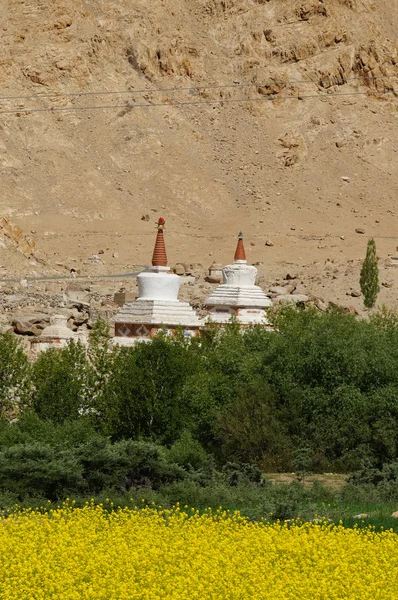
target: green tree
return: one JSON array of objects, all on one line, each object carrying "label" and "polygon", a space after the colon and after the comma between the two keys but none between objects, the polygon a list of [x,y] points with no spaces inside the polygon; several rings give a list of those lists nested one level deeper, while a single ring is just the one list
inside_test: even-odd
[{"label": "green tree", "polygon": [[83,414],[87,413],[92,406],[92,391],[90,387],[91,381],[89,367],[84,346],[79,342],[70,341],[66,348],[60,349],[51,348],[41,354],[32,369],[33,384],[34,388],[33,395],[33,408],[41,418],[50,420],[54,423],[60,423],[69,419],[76,419]]},{"label": "green tree", "polygon": [[377,296],[380,290],[379,281],[378,258],[376,252],[376,245],[373,238],[368,241],[366,257],[362,265],[360,277],[360,284],[362,293],[364,297],[364,306],[369,309],[373,307],[375,304]]},{"label": "green tree", "polygon": [[184,429],[190,429],[191,411],[180,395],[187,377],[194,374],[198,368],[198,362],[189,345],[178,339],[171,340],[160,335],[147,344],[141,343],[133,348],[121,348],[116,352],[112,366],[112,373],[105,385],[104,394],[106,401],[100,408],[103,432],[115,439],[149,437],[161,442],[172,443],[176,440]]},{"label": "green tree", "polygon": [[89,366],[90,388],[92,395],[92,401],[91,405],[93,409],[91,416],[101,430],[103,427],[103,418],[106,411],[109,400],[108,393],[108,384],[114,373],[115,361],[119,351],[118,347],[113,346],[108,323],[100,317],[94,324],[90,333],[88,350],[87,354]]},{"label": "green tree", "polygon": [[0,334],[0,416],[4,417],[12,413],[18,412],[29,400],[30,385],[29,370],[30,372],[29,362],[25,353],[19,341],[16,337],[6,334]]}]

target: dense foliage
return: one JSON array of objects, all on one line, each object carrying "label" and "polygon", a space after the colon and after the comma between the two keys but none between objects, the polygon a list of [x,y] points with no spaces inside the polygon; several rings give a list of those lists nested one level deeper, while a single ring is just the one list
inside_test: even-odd
[{"label": "dense foliage", "polygon": [[[100,320],[93,329],[88,353],[79,343],[71,343],[63,350],[47,350],[31,365],[13,337],[0,335],[0,397],[3,420],[0,429],[0,491],[20,501],[30,495],[58,500],[69,494],[82,495],[98,494],[103,488],[125,493],[138,485],[154,490],[168,485],[183,486],[197,496],[200,487],[241,483],[242,475],[252,464],[265,471],[327,472],[359,472],[365,467],[381,474],[398,456],[398,317],[385,311],[365,321],[340,312],[320,313],[315,311],[286,309],[274,316],[276,330],[271,333],[257,327],[243,332],[233,323],[222,332],[210,327],[200,341],[159,336],[150,344],[140,344],[133,349],[112,347],[106,326]],[[385,497],[398,496],[398,488],[389,483],[390,492]]]}]

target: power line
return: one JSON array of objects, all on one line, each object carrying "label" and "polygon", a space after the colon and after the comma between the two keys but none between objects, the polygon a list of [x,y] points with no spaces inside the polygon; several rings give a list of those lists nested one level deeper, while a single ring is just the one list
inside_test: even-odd
[{"label": "power line", "polygon": [[56,107],[37,109],[27,109],[23,108],[10,110],[0,111],[0,115],[5,114],[11,114],[53,112],[84,111],[91,110],[124,109],[131,110],[135,108],[151,108],[166,107],[171,108],[181,106],[207,105],[233,103],[245,103],[295,99],[300,100],[312,98],[317,99],[335,97],[344,97],[362,95],[371,95],[392,94],[393,90],[374,91],[357,92],[337,93],[324,94],[294,95],[260,98],[219,99],[215,100],[192,101],[188,101],[168,103],[147,103],[115,105],[96,105],[81,107]]},{"label": "power line", "polygon": [[[292,80],[279,82],[271,81],[259,83],[228,84],[216,85],[211,84],[202,86],[181,87],[159,88],[149,89],[149,88],[133,90],[101,91],[95,91],[64,93],[60,92],[15,96],[8,96],[0,97],[1,101],[15,100],[48,98],[67,97],[92,96],[101,95],[113,95],[149,93],[173,92],[186,91],[197,91],[213,89],[220,89],[257,87],[259,88],[274,85],[279,85],[314,84],[320,84],[320,79],[312,80]],[[397,79],[398,75],[386,75],[367,78],[363,75],[344,79],[344,83],[352,81],[358,81],[364,79],[368,81],[383,79]]]}]

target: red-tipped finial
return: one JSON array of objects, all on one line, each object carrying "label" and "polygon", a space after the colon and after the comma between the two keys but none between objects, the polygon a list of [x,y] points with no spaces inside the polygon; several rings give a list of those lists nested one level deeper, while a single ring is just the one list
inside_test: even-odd
[{"label": "red-tipped finial", "polygon": [[240,232],[238,236],[238,241],[236,250],[234,258],[235,261],[246,261],[246,256],[243,241],[243,234]]},{"label": "red-tipped finial", "polygon": [[152,266],[167,267],[167,256],[165,247],[164,238],[163,232],[165,224],[165,218],[160,217],[157,224],[157,235],[153,254],[152,259]]}]

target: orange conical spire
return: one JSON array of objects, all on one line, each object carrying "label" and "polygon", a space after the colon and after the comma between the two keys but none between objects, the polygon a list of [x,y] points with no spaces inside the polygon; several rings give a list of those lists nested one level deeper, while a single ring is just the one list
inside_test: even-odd
[{"label": "orange conical spire", "polygon": [[157,235],[153,254],[152,259],[152,265],[159,267],[167,267],[167,257],[164,240],[163,229],[164,231],[165,219],[160,217],[158,221],[157,228]]},{"label": "orange conical spire", "polygon": [[243,235],[240,231],[238,238],[238,241],[236,250],[234,258],[234,261],[246,261],[246,257],[245,252],[243,241]]}]

